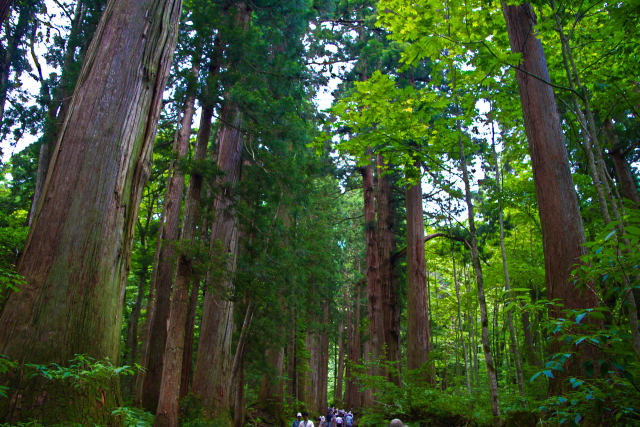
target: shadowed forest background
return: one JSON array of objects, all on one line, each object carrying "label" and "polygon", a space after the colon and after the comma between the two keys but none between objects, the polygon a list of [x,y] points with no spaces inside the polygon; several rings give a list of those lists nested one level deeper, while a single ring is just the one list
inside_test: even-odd
[{"label": "shadowed forest background", "polygon": [[307,410],[315,421],[330,405],[353,410],[359,426],[383,426],[396,417],[411,425],[635,425],[640,423],[640,196],[638,191],[640,84],[640,2],[541,0],[527,3],[469,0],[135,0],[0,0],[0,133],[3,157],[0,181],[0,424],[19,425],[289,426],[298,411]]}]

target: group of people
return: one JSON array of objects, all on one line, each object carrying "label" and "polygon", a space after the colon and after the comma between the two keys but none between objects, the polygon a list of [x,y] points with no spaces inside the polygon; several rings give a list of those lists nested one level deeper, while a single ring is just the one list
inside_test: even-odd
[{"label": "group of people", "polygon": [[[329,407],[326,416],[322,415],[317,419],[318,427],[352,427],[356,425],[354,417],[352,412]],[[305,412],[298,412],[296,418],[292,423],[292,427],[315,427],[313,421],[309,420],[308,412],[304,411]]]}]

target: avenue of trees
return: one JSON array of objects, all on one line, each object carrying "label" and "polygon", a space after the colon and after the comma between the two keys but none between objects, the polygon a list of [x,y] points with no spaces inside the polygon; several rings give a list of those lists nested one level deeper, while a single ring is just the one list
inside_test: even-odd
[{"label": "avenue of trees", "polygon": [[[634,2],[543,0],[529,3],[463,0],[0,0],[0,135],[4,158],[0,180],[0,424],[5,425],[289,425],[297,411],[307,410],[315,420],[331,405],[353,410],[361,426],[383,426],[396,416],[410,425],[632,425],[640,422],[640,199],[638,173],[640,158],[640,7]],[[331,107],[319,108],[332,95]]]}]

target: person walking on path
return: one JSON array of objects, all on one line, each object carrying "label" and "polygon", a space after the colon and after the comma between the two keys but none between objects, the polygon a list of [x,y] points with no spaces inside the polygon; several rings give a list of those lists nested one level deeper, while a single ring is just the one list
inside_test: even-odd
[{"label": "person walking on path", "polygon": [[302,420],[299,424],[299,427],[314,427],[314,425],[313,421],[309,420],[308,413],[309,412],[306,411],[302,412],[303,422]]},{"label": "person walking on path", "polygon": [[299,411],[296,416],[296,420],[293,421],[291,427],[298,427],[300,426],[302,414]]}]

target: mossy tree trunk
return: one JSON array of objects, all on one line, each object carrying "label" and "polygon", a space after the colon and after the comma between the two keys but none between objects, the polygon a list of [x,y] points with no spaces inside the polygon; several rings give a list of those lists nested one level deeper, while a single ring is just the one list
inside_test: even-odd
[{"label": "mossy tree trunk", "polygon": [[[89,49],[66,117],[53,153],[48,173],[18,268],[27,281],[20,292],[13,293],[0,318],[0,352],[22,363],[65,363],[79,353],[98,359],[108,358],[118,363],[123,297],[134,225],[143,187],[148,174],[162,98],[176,42],[182,0],[141,1],[111,0],[107,6]],[[3,400],[2,415],[9,421],[25,420],[35,416],[44,424],[94,421],[106,424],[119,395],[117,383],[108,385],[100,394],[82,392],[69,383],[47,384],[35,379],[23,378],[9,408]]]}]

